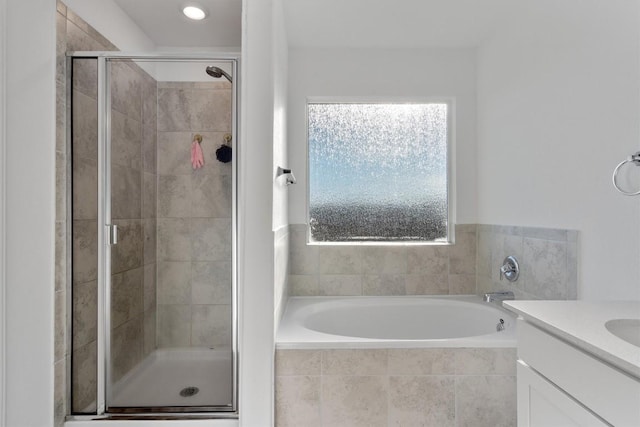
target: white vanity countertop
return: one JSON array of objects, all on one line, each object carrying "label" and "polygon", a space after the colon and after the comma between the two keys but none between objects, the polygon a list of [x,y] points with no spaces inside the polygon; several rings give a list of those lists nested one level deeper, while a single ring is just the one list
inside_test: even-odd
[{"label": "white vanity countertop", "polygon": [[640,302],[614,301],[504,301],[504,307],[522,316],[525,320],[565,340],[630,374],[640,379],[640,348],[617,337],[607,330],[605,326],[606,322],[613,319],[640,319]]}]

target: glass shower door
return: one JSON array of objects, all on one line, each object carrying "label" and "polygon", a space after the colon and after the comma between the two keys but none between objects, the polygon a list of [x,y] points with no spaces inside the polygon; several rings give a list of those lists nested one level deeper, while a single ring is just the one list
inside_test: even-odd
[{"label": "glass shower door", "polygon": [[[217,60],[174,58],[137,58],[116,53],[80,53],[70,60],[70,141],[72,206],[70,218],[72,240],[71,345],[71,414],[153,414],[220,413],[226,417],[237,412],[237,384],[235,268],[236,186],[235,142],[237,86],[231,82],[237,70],[235,59]],[[197,161],[192,163],[192,149]]]},{"label": "glass shower door", "polygon": [[[110,274],[109,347],[107,362],[107,412],[191,412],[233,410],[234,376],[232,343],[233,166],[216,160],[216,150],[228,140],[233,140],[233,97],[231,81],[213,78],[204,71],[210,62],[171,62],[112,59],[108,61],[107,84],[109,97],[108,144],[110,148],[110,222],[117,230],[117,243],[110,247]],[[194,141],[202,155],[203,165],[194,166],[191,158]],[[163,71],[174,76],[168,81],[154,78],[151,74],[161,75]]]}]

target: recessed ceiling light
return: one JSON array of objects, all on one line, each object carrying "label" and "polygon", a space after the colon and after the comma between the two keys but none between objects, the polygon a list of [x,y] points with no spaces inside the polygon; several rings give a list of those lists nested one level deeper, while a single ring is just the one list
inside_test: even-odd
[{"label": "recessed ceiling light", "polygon": [[205,10],[200,7],[192,5],[188,5],[190,6],[185,6],[182,11],[185,16],[193,20],[201,20],[205,18],[207,14],[206,14]]}]

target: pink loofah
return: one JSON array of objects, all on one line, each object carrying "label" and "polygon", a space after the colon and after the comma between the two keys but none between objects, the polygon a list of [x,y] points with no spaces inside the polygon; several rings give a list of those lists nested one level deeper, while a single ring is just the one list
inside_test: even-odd
[{"label": "pink loofah", "polygon": [[191,146],[191,161],[193,169],[198,169],[204,166],[204,158],[202,149],[197,139],[195,137]]}]

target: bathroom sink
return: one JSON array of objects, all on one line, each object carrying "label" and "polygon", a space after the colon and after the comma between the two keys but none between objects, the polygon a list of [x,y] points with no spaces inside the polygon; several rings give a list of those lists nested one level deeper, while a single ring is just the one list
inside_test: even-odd
[{"label": "bathroom sink", "polygon": [[640,319],[614,319],[606,322],[605,325],[606,329],[614,335],[623,340],[636,346],[640,347]]}]

